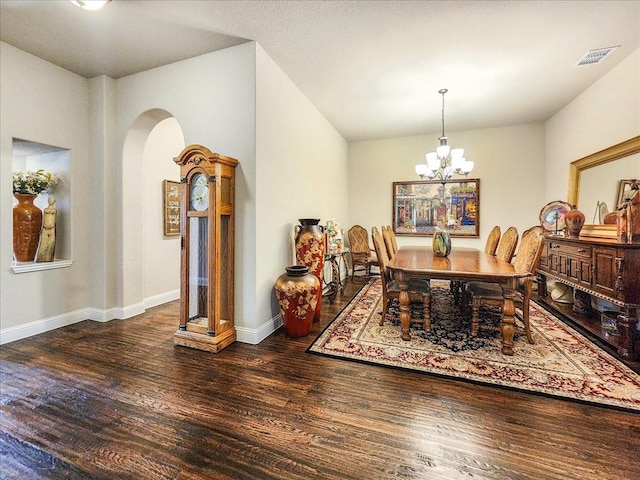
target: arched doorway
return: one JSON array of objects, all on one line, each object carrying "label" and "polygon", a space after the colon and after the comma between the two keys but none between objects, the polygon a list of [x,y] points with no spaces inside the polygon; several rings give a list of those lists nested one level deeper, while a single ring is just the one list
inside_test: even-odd
[{"label": "arched doorway", "polygon": [[179,236],[164,236],[163,231],[163,180],[179,181],[179,167],[172,161],[185,146],[183,133],[177,121],[169,112],[158,108],[143,113],[133,122],[126,135],[123,151],[122,208],[122,304],[126,306],[134,306],[134,310],[142,310],[179,297]]}]

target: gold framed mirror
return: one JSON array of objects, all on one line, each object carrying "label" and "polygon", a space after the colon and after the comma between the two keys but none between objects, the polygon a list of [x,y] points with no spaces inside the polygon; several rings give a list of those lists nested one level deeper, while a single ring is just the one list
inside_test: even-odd
[{"label": "gold framed mirror", "polygon": [[640,152],[640,136],[636,136],[628,140],[570,163],[568,194],[568,203],[575,206],[578,205],[580,190],[580,183],[582,171],[592,168],[623,158],[633,155]]}]

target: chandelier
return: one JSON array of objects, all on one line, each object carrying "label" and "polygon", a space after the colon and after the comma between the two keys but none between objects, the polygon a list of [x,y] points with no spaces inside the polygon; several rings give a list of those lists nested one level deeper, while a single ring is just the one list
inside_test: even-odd
[{"label": "chandelier", "polygon": [[444,95],[449,91],[446,89],[442,89],[438,91],[442,96],[442,134],[439,138],[440,143],[435,152],[430,152],[425,155],[426,163],[416,165],[415,168],[416,173],[423,181],[425,177],[429,179],[439,178],[443,183],[449,179],[455,174],[467,176],[473,169],[475,162],[464,159],[464,150],[461,148],[451,149],[447,142],[448,138],[445,136],[444,115]]}]

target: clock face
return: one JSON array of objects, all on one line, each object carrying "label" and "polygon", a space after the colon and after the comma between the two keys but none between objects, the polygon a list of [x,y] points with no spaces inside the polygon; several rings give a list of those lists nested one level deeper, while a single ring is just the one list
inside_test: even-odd
[{"label": "clock face", "polygon": [[193,178],[191,184],[191,190],[190,197],[192,210],[203,211],[207,210],[209,203],[209,189],[207,179],[203,173],[197,173]]}]

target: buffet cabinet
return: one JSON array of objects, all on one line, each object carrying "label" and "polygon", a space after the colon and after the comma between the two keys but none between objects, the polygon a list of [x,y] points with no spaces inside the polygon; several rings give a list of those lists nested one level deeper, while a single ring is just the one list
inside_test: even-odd
[{"label": "buffet cabinet", "polygon": [[614,335],[602,328],[599,315],[578,314],[567,308],[560,308],[561,313],[615,347],[619,356],[629,360],[638,360],[640,356],[638,324],[640,313],[640,243],[625,244],[613,239],[604,239],[561,237],[549,236],[545,238],[544,248],[537,271],[538,277],[539,298],[544,303],[553,304],[546,289],[546,279],[549,278],[610,302],[618,307],[620,311],[617,317],[618,333]]}]

